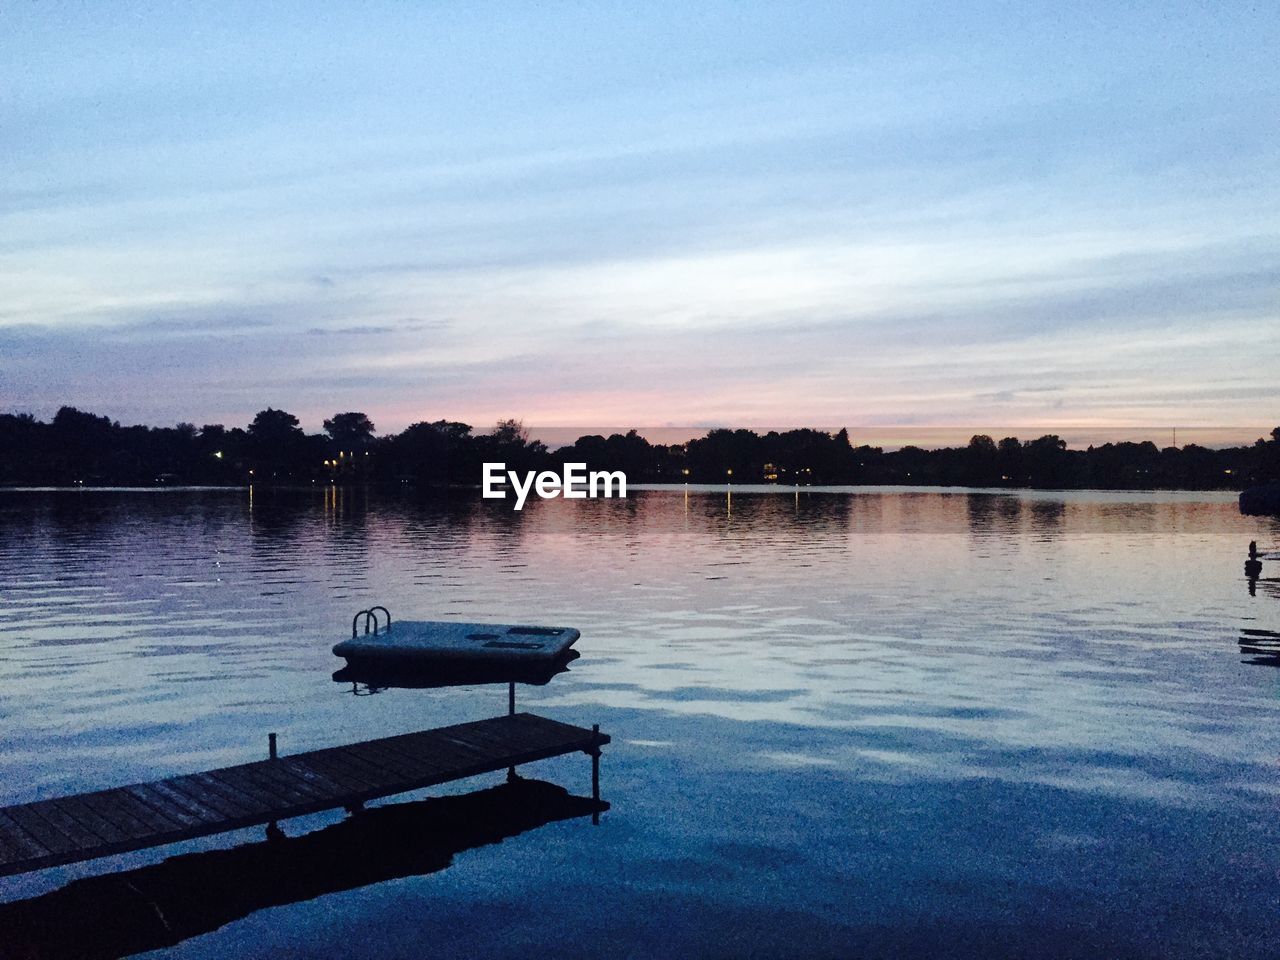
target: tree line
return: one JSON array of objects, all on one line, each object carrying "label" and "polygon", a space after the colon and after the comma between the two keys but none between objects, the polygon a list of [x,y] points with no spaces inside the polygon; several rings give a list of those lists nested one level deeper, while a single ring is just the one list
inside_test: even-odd
[{"label": "tree line", "polygon": [[366,413],[345,411],[323,421],[324,433],[307,435],[294,414],[270,408],[260,411],[245,428],[181,423],[174,427],[129,426],[67,406],[46,423],[28,414],[0,414],[0,484],[74,485],[387,483],[427,485],[478,484],[483,462],[501,461],[518,470],[558,469],[564,462],[583,462],[591,469],[623,470],[631,482],[944,485],[997,487],[1231,489],[1280,480],[1280,426],[1251,445],[1218,449],[1191,444],[1161,448],[1149,441],[1113,443],[1072,450],[1055,434],[1026,440],[975,435],[966,446],[932,449],[909,446],[894,450],[852,442],[846,429],[833,433],[808,428],[762,433],[744,429],[715,429],[684,444],[652,444],[635,430],[623,434],[582,436],[571,445],[553,450],[531,438],[518,420],[502,420],[490,432],[476,433],[469,424],[445,420],[415,423],[399,433],[379,436]]}]

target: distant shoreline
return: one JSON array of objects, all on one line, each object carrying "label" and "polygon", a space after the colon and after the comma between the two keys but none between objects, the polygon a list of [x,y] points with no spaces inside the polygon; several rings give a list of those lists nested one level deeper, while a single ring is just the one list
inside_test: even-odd
[{"label": "distant shoreline", "polygon": [[[1240,491],[1222,488],[1024,487],[991,487],[939,484],[833,484],[795,485],[771,483],[740,484],[686,483],[631,483],[628,490],[640,492],[662,492],[780,494],[901,493],[986,495],[1103,493],[1110,494],[1217,494],[1225,501],[1236,499]],[[358,483],[296,484],[257,483],[241,484],[62,485],[30,485],[0,484],[0,493],[161,493],[248,492],[254,488],[286,493],[308,493],[327,489],[362,490],[386,493],[427,492],[443,495],[454,492],[479,494],[480,484],[419,485],[413,484]]]},{"label": "distant shoreline", "polygon": [[177,487],[358,485],[430,489],[474,486],[481,481],[483,463],[495,462],[521,474],[562,470],[566,463],[582,463],[587,471],[623,472],[629,484],[775,484],[783,488],[849,486],[1142,490],[1240,490],[1280,479],[1280,426],[1250,445],[1217,449],[1191,444],[1161,447],[1150,441],[1111,443],[1074,450],[1057,434],[1025,439],[974,434],[965,446],[929,448],[909,446],[888,450],[856,440],[846,428],[833,432],[808,428],[760,433],[747,429],[716,428],[683,443],[653,444],[638,432],[581,435],[570,445],[550,450],[516,420],[501,420],[488,432],[476,432],[470,424],[445,420],[418,422],[396,434],[378,436],[371,418],[353,410],[325,419],[325,434],[306,434],[293,414],[270,408],[260,411],[246,427],[182,424],[175,427],[124,426],[107,418],[65,406],[47,423],[23,414],[0,414],[0,485],[39,487]]}]

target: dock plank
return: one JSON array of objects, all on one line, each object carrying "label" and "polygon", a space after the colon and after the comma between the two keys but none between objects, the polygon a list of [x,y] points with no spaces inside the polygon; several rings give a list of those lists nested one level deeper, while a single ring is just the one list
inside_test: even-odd
[{"label": "dock plank", "polygon": [[606,735],[531,714],[522,713],[323,749],[92,792],[44,799],[0,808],[0,876],[259,825],[319,811],[354,806],[372,800],[568,753],[594,753],[611,739]]},{"label": "dock plank", "polygon": [[349,789],[357,793],[376,793],[385,783],[384,778],[378,773],[363,765],[353,764],[334,750],[323,750],[308,756],[306,761],[309,765],[317,768],[333,776],[341,778],[351,785]]},{"label": "dock plank", "polygon": [[263,769],[264,764],[258,763],[237,768],[237,772],[244,781],[251,783],[265,794],[273,798],[273,802],[292,804],[306,804],[318,798],[316,794],[283,778],[273,776]]},{"label": "dock plank", "polygon": [[17,861],[40,858],[47,855],[48,851],[39,847],[10,821],[0,822],[0,860]]},{"label": "dock plank", "polygon": [[256,816],[272,809],[271,804],[266,804],[236,788],[229,785],[207,773],[196,773],[184,778],[194,788],[202,789],[210,799],[216,798],[219,802],[231,809],[236,817]]},{"label": "dock plank", "polygon": [[43,818],[33,809],[33,805],[20,805],[6,808],[5,812],[27,833],[54,855],[64,855],[77,850],[78,846],[73,839],[67,836]]},{"label": "dock plank", "polygon": [[27,860],[44,856],[36,846],[9,832],[9,828],[0,823],[0,859],[9,860]]},{"label": "dock plank", "polygon": [[396,776],[368,759],[351,753],[340,748],[331,748],[323,752],[323,759],[335,767],[346,770],[353,778],[364,781],[370,789],[380,789],[388,786],[397,780]]},{"label": "dock plank", "polygon": [[460,748],[445,738],[436,738],[425,742],[420,738],[415,739],[413,734],[389,738],[381,743],[385,748],[437,765],[442,769],[447,769],[464,766],[475,761],[477,756],[473,750]]},{"label": "dock plank", "polygon": [[149,817],[138,818],[136,808],[124,806],[116,795],[116,791],[111,790],[79,795],[71,798],[91,812],[92,816],[111,823],[127,838],[149,836],[154,830],[154,824]]},{"label": "dock plank", "polygon": [[411,778],[430,777],[442,771],[447,766],[438,761],[397,751],[381,745],[370,745],[361,749],[369,756],[390,769],[398,770],[401,775]]},{"label": "dock plank", "polygon": [[109,817],[130,818],[132,822],[142,824],[149,832],[173,832],[185,829],[182,823],[139,801],[134,795],[123,789],[101,791],[95,794],[91,798],[96,809],[104,811]]},{"label": "dock plank", "polygon": [[302,797],[308,802],[326,798],[330,792],[319,788],[310,780],[299,775],[290,768],[280,764],[278,759],[258,764],[253,772],[260,780],[269,781]]},{"label": "dock plank", "polygon": [[425,772],[420,765],[408,758],[401,758],[395,755],[383,752],[373,746],[361,746],[358,751],[346,750],[340,751],[342,758],[349,761],[359,761],[376,767],[385,782],[397,782],[422,776]]},{"label": "dock plank", "polygon": [[79,848],[91,848],[104,842],[105,838],[94,831],[60,805],[57,799],[38,802],[32,805],[32,810],[64,834]]},{"label": "dock plank", "polygon": [[59,809],[76,820],[102,840],[111,843],[121,842],[129,839],[129,834],[112,822],[101,816],[78,797],[72,796],[45,801],[46,804]]},{"label": "dock plank", "polygon": [[159,811],[167,817],[187,827],[191,827],[204,823],[218,822],[221,818],[214,816],[206,818],[177,803],[150,784],[140,784],[122,788],[140,802]]},{"label": "dock plank", "polygon": [[296,763],[292,757],[281,757],[275,762],[283,769],[288,770],[299,778],[318,787],[327,794],[343,791],[345,789],[340,782],[302,763]]},{"label": "dock plank", "polygon": [[168,800],[175,806],[209,824],[221,823],[227,815],[188,792],[178,788],[170,781],[158,781],[151,783],[134,785],[128,788],[132,791],[145,789]]},{"label": "dock plank", "polygon": [[289,763],[304,769],[315,776],[336,784],[335,793],[363,794],[370,789],[367,781],[352,777],[345,769],[337,768],[322,758],[309,754],[308,755],[283,758],[283,762]]},{"label": "dock plank", "polygon": [[295,798],[287,797],[284,792],[260,786],[248,771],[242,768],[225,768],[217,771],[209,771],[205,776],[255,801],[261,809],[270,810],[286,807],[297,802]]},{"label": "dock plank", "polygon": [[187,775],[156,782],[154,786],[163,792],[171,793],[176,797],[189,798],[191,802],[198,803],[216,812],[224,819],[233,819],[253,814],[252,812],[227,799],[220,793],[215,791],[192,775]]},{"label": "dock plank", "polygon": [[51,851],[43,845],[19,824],[2,810],[0,810],[0,832],[5,838],[8,845],[21,851],[26,851],[23,855],[27,858],[37,859],[51,855]]}]

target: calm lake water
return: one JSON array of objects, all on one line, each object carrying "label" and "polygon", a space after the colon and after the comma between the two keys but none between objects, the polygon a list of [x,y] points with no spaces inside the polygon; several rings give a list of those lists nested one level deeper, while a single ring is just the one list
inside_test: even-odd
[{"label": "calm lake water", "polygon": [[[398,618],[540,622],[578,626],[582,657],[546,687],[519,687],[519,707],[611,733],[602,768],[603,819],[568,819],[456,854],[449,867],[259,910],[167,949],[172,957],[346,957],[987,956],[1262,957],[1280,954],[1280,669],[1280,559],[1268,559],[1252,594],[1242,568],[1249,540],[1270,551],[1280,542],[1277,521],[1239,516],[1233,494],[761,490],[635,490],[627,501],[533,501],[522,513],[463,494],[443,502],[346,490],[0,492],[0,780],[5,804],[261,758],[272,730],[285,753],[504,713],[504,686],[356,695],[330,676],[342,663],[329,652],[357,609],[381,602]],[[260,829],[0,881],[0,899],[14,901],[177,855],[259,841]],[[523,773],[590,795],[590,762],[580,754],[529,766]],[[285,822],[291,837],[341,821],[335,813]],[[434,793],[465,793],[501,781],[493,774]]]}]

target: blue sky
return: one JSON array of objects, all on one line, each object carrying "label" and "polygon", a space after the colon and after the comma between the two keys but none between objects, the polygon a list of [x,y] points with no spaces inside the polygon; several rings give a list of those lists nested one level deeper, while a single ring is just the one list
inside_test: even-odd
[{"label": "blue sky", "polygon": [[0,21],[0,408],[48,415],[67,402],[129,422],[245,422],[267,404],[292,410],[312,429],[336,410],[365,409],[384,431],[443,416],[484,425],[503,415],[541,424],[903,425],[1098,427],[1202,425],[1268,428],[1280,421],[1280,190],[1279,11],[1265,4],[893,4],[432,4],[254,5],[5,4]]}]

